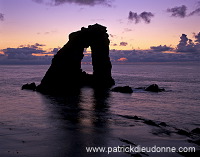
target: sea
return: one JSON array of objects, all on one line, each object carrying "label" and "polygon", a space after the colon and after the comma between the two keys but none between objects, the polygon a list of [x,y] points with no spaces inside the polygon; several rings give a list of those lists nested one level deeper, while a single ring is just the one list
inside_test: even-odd
[{"label": "sea", "polygon": [[[115,152],[87,152],[87,147],[109,147],[113,150],[119,146],[164,146],[178,147],[183,146],[192,146],[199,150],[199,146],[194,143],[190,143],[191,137],[184,134],[178,134],[178,131],[183,130],[187,132],[200,127],[200,62],[146,62],[142,63],[122,64],[113,64],[112,71],[112,75],[115,81],[115,86],[129,86],[133,89],[133,93],[122,93],[107,91],[102,94],[89,87],[83,87],[78,95],[54,96],[41,94],[35,91],[25,90],[20,90],[23,84],[34,82],[38,85],[49,67],[49,65],[0,65],[0,157],[13,157],[17,156],[24,157],[35,157],[39,156],[58,157],[78,156],[82,157],[87,156],[123,156],[160,156],[159,153],[122,152],[115,150]],[[166,90],[163,92],[149,92],[142,89],[152,84],[156,84],[160,87]],[[82,65],[82,69],[89,73],[92,73],[92,65]],[[179,153],[166,153],[161,156],[183,156]],[[163,122],[164,126],[158,125]]]}]

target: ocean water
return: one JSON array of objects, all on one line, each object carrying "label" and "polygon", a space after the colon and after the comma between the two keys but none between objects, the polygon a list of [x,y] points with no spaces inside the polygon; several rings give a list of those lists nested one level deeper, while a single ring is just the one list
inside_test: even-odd
[{"label": "ocean water", "polygon": [[[150,120],[157,123],[164,122],[169,126],[168,131],[173,131],[174,128],[183,129],[189,131],[200,126],[200,63],[138,63],[127,65],[113,65],[112,74],[116,82],[116,86],[122,86],[129,85],[135,91],[131,94],[111,92],[100,93],[88,87],[81,88],[79,95],[62,97],[55,97],[41,94],[37,92],[25,90],[21,90],[21,86],[26,83],[34,82],[38,85],[50,65],[0,65],[0,156],[6,157],[13,156],[47,156],[51,157],[84,156],[108,156],[106,153],[87,153],[84,147],[95,146],[115,146],[127,144],[123,142],[129,141],[138,145],[151,146],[155,145],[166,146],[196,146],[187,142],[187,137],[174,134],[158,134],[162,131],[153,126],[145,124],[143,120]],[[155,93],[151,92],[147,92],[141,89],[134,89],[140,87],[146,87],[155,83],[166,90],[165,92]],[[92,69],[91,65],[83,65],[83,69],[92,74]],[[109,156],[131,156],[130,154],[122,153],[116,153]],[[142,120],[134,120],[134,116],[141,117]],[[168,154],[165,156],[179,156],[179,154]]]}]

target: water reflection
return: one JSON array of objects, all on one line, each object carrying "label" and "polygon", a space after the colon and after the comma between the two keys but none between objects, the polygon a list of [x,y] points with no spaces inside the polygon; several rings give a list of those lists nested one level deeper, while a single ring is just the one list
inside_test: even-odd
[{"label": "water reflection", "polygon": [[99,127],[106,127],[108,123],[109,109],[109,102],[108,100],[110,95],[109,91],[105,90],[100,90],[102,91],[96,90],[94,88],[93,95],[93,107],[94,111],[93,113],[93,117],[95,117],[95,119],[93,119],[93,122],[94,126]]},{"label": "water reflection", "polygon": [[[110,134],[109,125],[109,98],[110,96],[108,91],[104,90],[99,91],[89,88],[82,88],[78,93],[60,97],[56,97],[44,95],[43,94],[42,98],[46,105],[49,112],[49,120],[54,126],[54,133],[53,143],[60,149],[53,149],[60,152],[57,153],[67,156],[98,156],[94,153],[86,153],[86,147],[93,146],[107,146]],[[97,155],[102,156],[106,154],[99,154]]]}]

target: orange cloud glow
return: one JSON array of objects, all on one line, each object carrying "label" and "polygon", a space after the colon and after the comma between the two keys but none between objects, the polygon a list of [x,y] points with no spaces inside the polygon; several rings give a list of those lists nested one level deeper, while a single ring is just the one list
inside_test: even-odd
[{"label": "orange cloud glow", "polygon": [[38,54],[32,53],[33,56],[53,56],[55,54],[44,54],[46,53],[42,54]]},{"label": "orange cloud glow", "polygon": [[121,58],[116,61],[123,61],[121,62],[126,61],[129,59],[125,58]]}]

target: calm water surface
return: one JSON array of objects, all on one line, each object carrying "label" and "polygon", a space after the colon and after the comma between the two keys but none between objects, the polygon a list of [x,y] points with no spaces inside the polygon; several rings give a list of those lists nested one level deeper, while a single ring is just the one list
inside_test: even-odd
[{"label": "calm water surface", "polygon": [[[175,126],[182,129],[190,130],[200,126],[200,63],[138,63],[130,65],[113,65],[112,75],[116,82],[116,86],[130,85],[134,90],[133,94],[126,94],[110,92],[100,93],[99,92],[87,87],[81,89],[79,94],[75,96],[58,97],[54,97],[26,90],[21,90],[21,85],[28,83],[34,82],[38,85],[48,68],[48,65],[0,65],[0,123],[1,127],[0,132],[0,137],[4,143],[0,149],[2,156],[14,156],[20,153],[21,156],[33,156],[39,154],[42,156],[79,156],[80,152],[84,156],[89,156],[85,151],[85,146],[109,146],[116,145],[120,138],[127,138],[134,140],[140,144],[148,144],[149,139],[157,140],[157,136],[152,136],[151,131],[141,132],[143,137],[139,139],[137,129],[144,125],[123,118],[123,116],[136,116],[155,121],[164,122],[171,126]],[[144,87],[155,83],[166,89],[166,92],[156,93],[147,92],[133,88]],[[83,65],[83,69],[90,73],[92,72],[90,65]],[[27,147],[23,146],[25,142]],[[159,139],[158,143],[163,140]],[[98,156],[104,156],[104,154]]]}]

